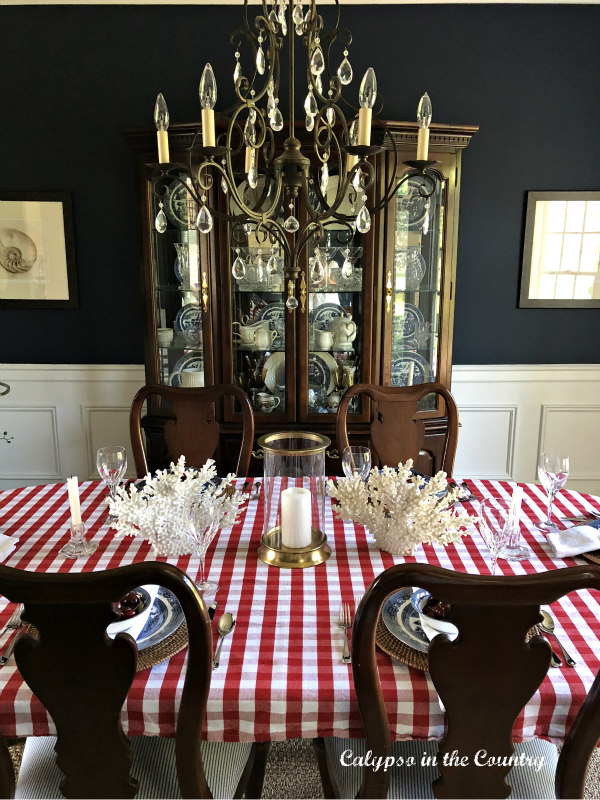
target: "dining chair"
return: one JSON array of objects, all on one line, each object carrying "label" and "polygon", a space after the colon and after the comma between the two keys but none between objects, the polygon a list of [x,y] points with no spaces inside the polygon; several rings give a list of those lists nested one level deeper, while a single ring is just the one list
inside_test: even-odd
[{"label": "dining chair", "polygon": [[[101,798],[240,797],[248,784],[259,745],[200,741],[211,678],[212,656],[211,624],[204,604],[193,582],[178,567],[160,562],[145,562],[103,571],[75,574],[54,574],[27,572],[0,565],[0,593],[14,603],[24,603],[23,618],[33,627],[17,641],[14,653],[19,673],[54,721],[57,736],[27,737],[14,795],[18,798],[55,797]],[[187,664],[174,737],[135,736],[128,740],[122,729],[121,710],[136,673],[138,653],[133,637],[121,632],[112,640],[106,634],[107,625],[115,619],[110,605],[136,587],[155,583],[172,591],[183,608],[188,639]],[[14,772],[5,739],[0,750],[0,796],[12,797],[15,790]]]},{"label": "dining chair", "polygon": [[[438,383],[427,383],[404,387],[391,387],[360,383],[350,387],[344,395],[338,407],[336,422],[337,447],[340,452],[349,445],[347,423],[349,405],[353,398],[363,395],[373,400],[371,413],[370,440],[374,465],[396,467],[399,462],[412,458],[416,469],[431,475],[442,469],[451,477],[456,450],[458,434],[458,413],[454,399],[446,387]],[[429,434],[425,440],[426,422],[417,414],[419,401],[432,393],[443,398],[447,420],[436,427],[428,420]]]},{"label": "dining chair", "polygon": [[[553,744],[535,739],[512,745],[512,731],[516,718],[547,675],[552,652],[549,643],[534,631],[541,618],[539,608],[575,590],[600,589],[600,567],[591,565],[559,569],[533,575],[503,577],[462,574],[436,566],[406,563],[390,567],[377,577],[359,603],[352,633],[352,661],[353,679],[365,740],[329,739],[320,740],[319,761],[325,787],[329,786],[331,797],[374,797],[498,798],[510,797],[583,798],[587,765],[600,737],[600,672],[596,677],[586,699],[570,725],[559,757]],[[377,623],[385,599],[402,587],[421,587],[451,607],[445,618],[457,625],[460,635],[452,642],[444,633],[433,637],[428,649],[429,673],[446,714],[445,734],[439,742],[401,741],[391,743],[389,721],[382,694],[375,649]],[[357,756],[372,751],[371,766],[364,768],[340,765],[349,760],[348,750]],[[513,755],[538,760],[516,767],[501,762]],[[397,759],[389,770],[374,768],[377,757]],[[499,760],[485,767],[488,756]],[[417,758],[414,766],[406,763],[409,757]]]},{"label": "dining chair", "polygon": [[224,384],[198,388],[187,388],[173,387],[156,384],[148,384],[141,388],[134,397],[130,412],[130,434],[137,477],[142,479],[150,470],[148,456],[144,442],[141,423],[144,404],[151,396],[158,396],[168,403],[169,411],[164,424],[164,440],[168,455],[165,468],[170,461],[177,461],[180,455],[185,455],[187,466],[201,467],[208,459],[213,457],[219,445],[221,430],[216,414],[217,405],[225,396],[233,396],[240,406],[242,415],[242,435],[236,471],[236,475],[247,476],[249,471],[254,434],[254,419],[252,407],[247,395],[236,385]]}]

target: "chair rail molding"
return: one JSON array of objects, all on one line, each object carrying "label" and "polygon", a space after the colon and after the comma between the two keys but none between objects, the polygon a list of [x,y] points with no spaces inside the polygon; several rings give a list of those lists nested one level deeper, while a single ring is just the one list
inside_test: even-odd
[{"label": "chair rail molding", "polygon": [[[600,495],[600,468],[595,457],[600,447],[600,365],[545,365],[454,365],[452,375],[452,392],[457,402],[461,426],[454,472],[457,476],[537,482],[537,455],[541,449],[565,449],[570,457],[571,473],[566,487]],[[13,442],[0,441],[0,488],[60,481],[75,473],[82,480],[96,478],[95,450],[103,444],[124,444],[132,463],[128,423],[128,411],[134,395],[145,382],[144,367],[140,365],[1,364],[2,379],[11,386],[11,394],[0,398],[0,433],[6,429]],[[23,463],[14,456],[20,446],[27,457]]]}]

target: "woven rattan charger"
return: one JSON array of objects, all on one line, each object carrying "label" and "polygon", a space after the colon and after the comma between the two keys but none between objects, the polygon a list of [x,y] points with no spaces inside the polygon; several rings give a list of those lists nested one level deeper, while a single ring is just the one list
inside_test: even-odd
[{"label": "woven rattan charger", "polygon": [[[182,650],[188,645],[188,639],[187,626],[184,620],[180,626],[162,641],[143,649],[138,650],[137,666],[136,671],[142,671],[150,668],[168,659]],[[28,633],[39,639],[39,633],[34,625],[30,625],[28,631]]]},{"label": "woven rattan charger", "polygon": [[[408,666],[424,672],[429,671],[428,653],[421,652],[399,640],[390,632],[386,626],[380,613],[376,630],[376,645],[386,654]],[[526,634],[526,641],[539,633],[532,627]],[[595,563],[600,563],[600,551],[598,551],[598,561]],[[391,597],[396,591],[387,596]]]}]

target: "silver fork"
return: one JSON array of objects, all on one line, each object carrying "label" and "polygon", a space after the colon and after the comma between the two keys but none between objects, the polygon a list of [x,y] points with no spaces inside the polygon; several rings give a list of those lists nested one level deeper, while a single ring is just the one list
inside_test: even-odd
[{"label": "silver fork", "polygon": [[347,629],[351,627],[351,613],[349,604],[344,603],[339,606],[338,625],[343,631],[343,646],[342,663],[351,663],[351,657],[348,642]]},{"label": "silver fork", "polygon": [[29,630],[29,624],[24,623],[20,625],[14,637],[0,658],[0,667],[4,666],[7,662],[11,656],[18,640]]},{"label": "silver fork", "polygon": [[2,631],[2,634],[10,630],[13,630],[21,626],[21,617],[23,610],[23,604],[18,604],[16,608],[5,627]]}]

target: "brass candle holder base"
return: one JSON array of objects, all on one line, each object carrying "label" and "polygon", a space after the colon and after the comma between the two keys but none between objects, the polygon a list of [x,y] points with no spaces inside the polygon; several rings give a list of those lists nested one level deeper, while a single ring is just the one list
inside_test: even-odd
[{"label": "brass candle holder base", "polygon": [[317,528],[311,528],[312,538],[311,544],[303,548],[294,549],[281,544],[281,530],[279,526],[263,534],[257,557],[267,564],[283,568],[303,568],[315,566],[325,562],[331,554],[331,550],[327,543],[327,536]]}]

